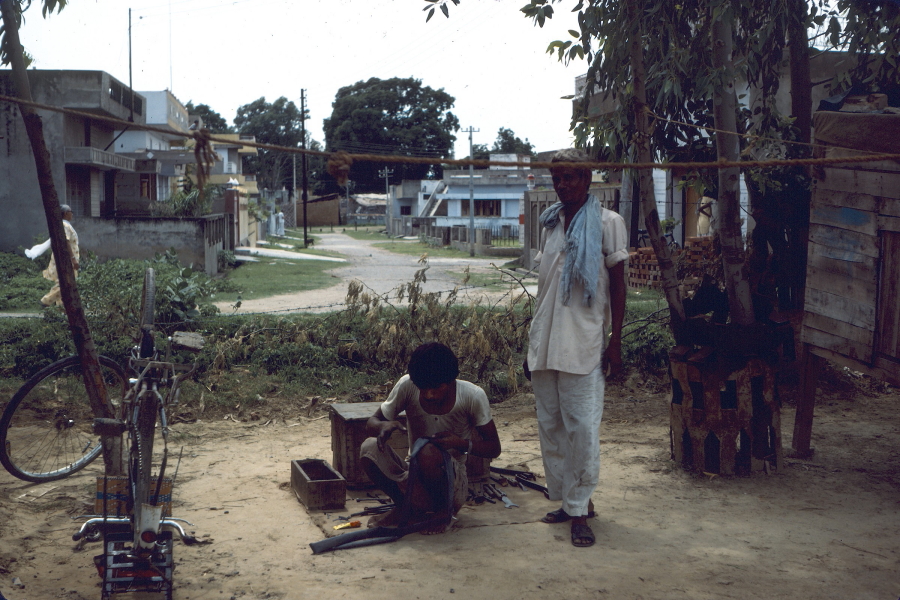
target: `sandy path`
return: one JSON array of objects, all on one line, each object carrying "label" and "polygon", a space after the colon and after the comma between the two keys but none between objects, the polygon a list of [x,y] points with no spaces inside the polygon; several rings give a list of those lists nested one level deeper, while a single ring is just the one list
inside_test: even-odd
[{"label": "sandy path", "polygon": [[[244,300],[238,313],[253,313],[279,311],[290,312],[321,312],[340,309],[346,297],[348,282],[357,280],[379,295],[391,292],[412,280],[416,272],[422,268],[417,256],[394,253],[374,246],[378,242],[358,240],[344,234],[336,232],[316,234],[320,238],[315,248],[337,252],[351,263],[329,271],[335,279],[335,285],[329,288],[286,294],[254,300]],[[476,257],[459,258],[429,258],[427,276],[423,290],[427,292],[449,292],[460,283],[460,279],[450,276],[450,272],[461,273],[468,265],[471,273],[493,271],[492,263],[499,267],[510,259],[494,257]],[[485,294],[476,288],[461,291],[460,297],[479,298]],[[215,303],[224,314],[232,312],[231,302]],[[496,292],[488,297],[497,297]]]},{"label": "sandy path", "polygon": [[[709,478],[688,474],[669,461],[667,404],[663,395],[620,389],[610,392],[603,427],[601,482],[593,498],[599,515],[591,522],[599,542],[591,549],[572,548],[567,525],[542,524],[537,517],[557,507],[535,492],[509,491],[519,510],[487,504],[462,509],[456,530],[436,537],[412,534],[392,544],[313,556],[307,544],[325,537],[319,524],[333,525],[335,513],[308,512],[289,489],[289,464],[291,459],[318,458],[333,461],[328,418],[241,422],[220,419],[174,426],[179,445],[186,445],[174,496],[176,515],[190,520],[197,535],[214,541],[190,548],[176,543],[176,600],[341,598],[375,600],[405,598],[502,600],[639,599],[880,600],[896,598],[900,589],[900,515],[897,500],[900,489],[900,419],[896,410],[900,394],[827,400],[818,408],[812,461],[791,460],[776,474],[737,478]],[[64,481],[35,486],[13,479],[0,469],[0,592],[11,600],[41,599],[96,600],[100,595],[91,557],[100,552],[97,542],[78,552],[70,537],[77,523],[70,518],[85,511],[100,467],[96,465]],[[493,406],[504,451],[494,464],[541,470],[531,395]],[[788,446],[794,411],[785,408],[783,428]],[[125,596],[126,600],[157,600],[160,596]]]}]

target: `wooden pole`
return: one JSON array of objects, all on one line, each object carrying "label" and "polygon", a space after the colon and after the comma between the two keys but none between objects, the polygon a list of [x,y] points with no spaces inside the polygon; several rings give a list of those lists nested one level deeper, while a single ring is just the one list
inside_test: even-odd
[{"label": "wooden pole", "polygon": [[[19,105],[32,149],[53,252],[55,256],[61,295],[75,346],[80,359],[87,393],[95,417],[113,417],[100,367],[98,353],[92,339],[76,285],[74,269],[62,222],[59,198],[54,184],[51,159],[45,142],[41,118],[33,108]],[[32,101],[31,91],[24,60],[24,51],[19,40],[17,19],[18,3],[8,0],[0,1],[0,9],[5,30],[5,43],[12,70],[12,76],[18,97],[27,101]],[[121,438],[104,436],[102,440],[107,475],[120,475],[123,471]]]},{"label": "wooden pole", "polygon": [[798,458],[809,458],[814,452],[811,446],[811,438],[815,401],[815,395],[819,376],[823,363],[823,359],[812,352],[809,344],[803,344],[801,355],[800,392],[796,409],[792,443],[792,456]]}]

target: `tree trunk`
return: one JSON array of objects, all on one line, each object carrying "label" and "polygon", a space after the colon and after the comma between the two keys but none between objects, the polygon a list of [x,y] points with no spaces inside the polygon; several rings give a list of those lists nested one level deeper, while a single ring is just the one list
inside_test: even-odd
[{"label": "tree trunk", "polygon": [[[45,143],[41,118],[34,109],[28,106],[19,105],[34,156],[37,174],[53,252],[55,256],[61,294],[75,346],[81,361],[86,390],[94,415],[98,417],[113,417],[112,409],[108,400],[99,362],[98,353],[92,340],[75,281],[75,275],[70,253],[63,226],[59,200],[53,180],[50,156]],[[0,2],[5,32],[5,42],[18,97],[27,101],[32,100],[23,52],[18,33],[17,17],[18,3],[9,0]],[[123,473],[121,437],[104,437],[102,441],[107,475],[118,475]]]},{"label": "tree trunk", "polygon": [[[809,143],[811,139],[811,120],[812,116],[811,81],[808,34],[806,26],[808,9],[806,0],[792,0],[788,16],[788,44],[790,57],[791,95],[791,113],[795,120],[794,125],[798,131],[798,142]],[[792,144],[787,147],[790,157],[807,157],[811,154],[809,146]]]},{"label": "tree trunk", "polygon": [[[732,323],[742,326],[752,325],[755,321],[751,297],[750,285],[745,268],[745,257],[744,244],[741,232],[741,220],[739,187],[740,167],[719,168],[717,205],[719,226],[717,231],[721,243],[724,274]],[[714,112],[717,154],[719,161],[739,161],[739,139],[736,133],[722,133],[736,131],[736,99],[734,87],[735,76],[732,61],[733,30],[732,29],[730,3],[726,3],[718,17],[716,9],[712,9],[712,35],[713,69],[720,74],[721,79],[714,96]]]},{"label": "tree trunk", "polygon": [[[635,172],[634,176],[638,183],[640,203],[640,208],[645,217],[645,226],[659,265],[662,288],[670,310],[670,325],[677,344],[683,343],[685,314],[679,291],[679,285],[671,250],[664,238],[655,200],[651,169],[642,169]],[[648,163],[652,162],[646,107],[645,70],[642,43],[643,32],[641,10],[641,3],[634,0],[629,0],[628,4],[632,35],[630,45],[630,59],[634,94],[633,103],[635,122],[635,136],[634,159],[640,163]]]}]

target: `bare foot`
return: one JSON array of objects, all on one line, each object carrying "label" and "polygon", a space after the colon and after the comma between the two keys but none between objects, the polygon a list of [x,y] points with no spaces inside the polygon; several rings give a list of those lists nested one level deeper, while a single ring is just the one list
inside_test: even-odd
[{"label": "bare foot", "polygon": [[424,535],[434,535],[444,533],[452,529],[456,519],[452,519],[448,522],[439,524],[432,527],[424,528],[418,532]]},{"label": "bare foot", "polygon": [[390,511],[372,516],[367,522],[367,528],[382,527],[396,527],[400,524],[401,516],[401,512],[399,507],[393,507]]}]

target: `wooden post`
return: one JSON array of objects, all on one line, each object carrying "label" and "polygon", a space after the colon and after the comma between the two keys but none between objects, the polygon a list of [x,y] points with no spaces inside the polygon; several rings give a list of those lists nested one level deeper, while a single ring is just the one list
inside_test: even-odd
[{"label": "wooden post", "polygon": [[[47,219],[52,251],[55,256],[61,295],[74,343],[81,361],[86,391],[94,417],[114,417],[100,368],[98,352],[91,336],[76,284],[72,259],[63,229],[59,198],[54,183],[50,156],[44,137],[41,117],[34,108],[20,103],[19,107],[32,149],[45,214]],[[5,43],[17,95],[21,100],[32,101],[31,91],[18,32],[17,7],[14,2],[0,0],[0,12],[4,29]],[[124,471],[120,436],[102,436],[101,440],[107,475],[121,475]]]},{"label": "wooden post", "polygon": [[815,452],[811,447],[811,435],[817,384],[822,365],[823,359],[812,352],[809,344],[804,344],[801,353],[801,375],[800,395],[797,403],[792,444],[793,451],[790,456],[798,458],[808,458]]}]

